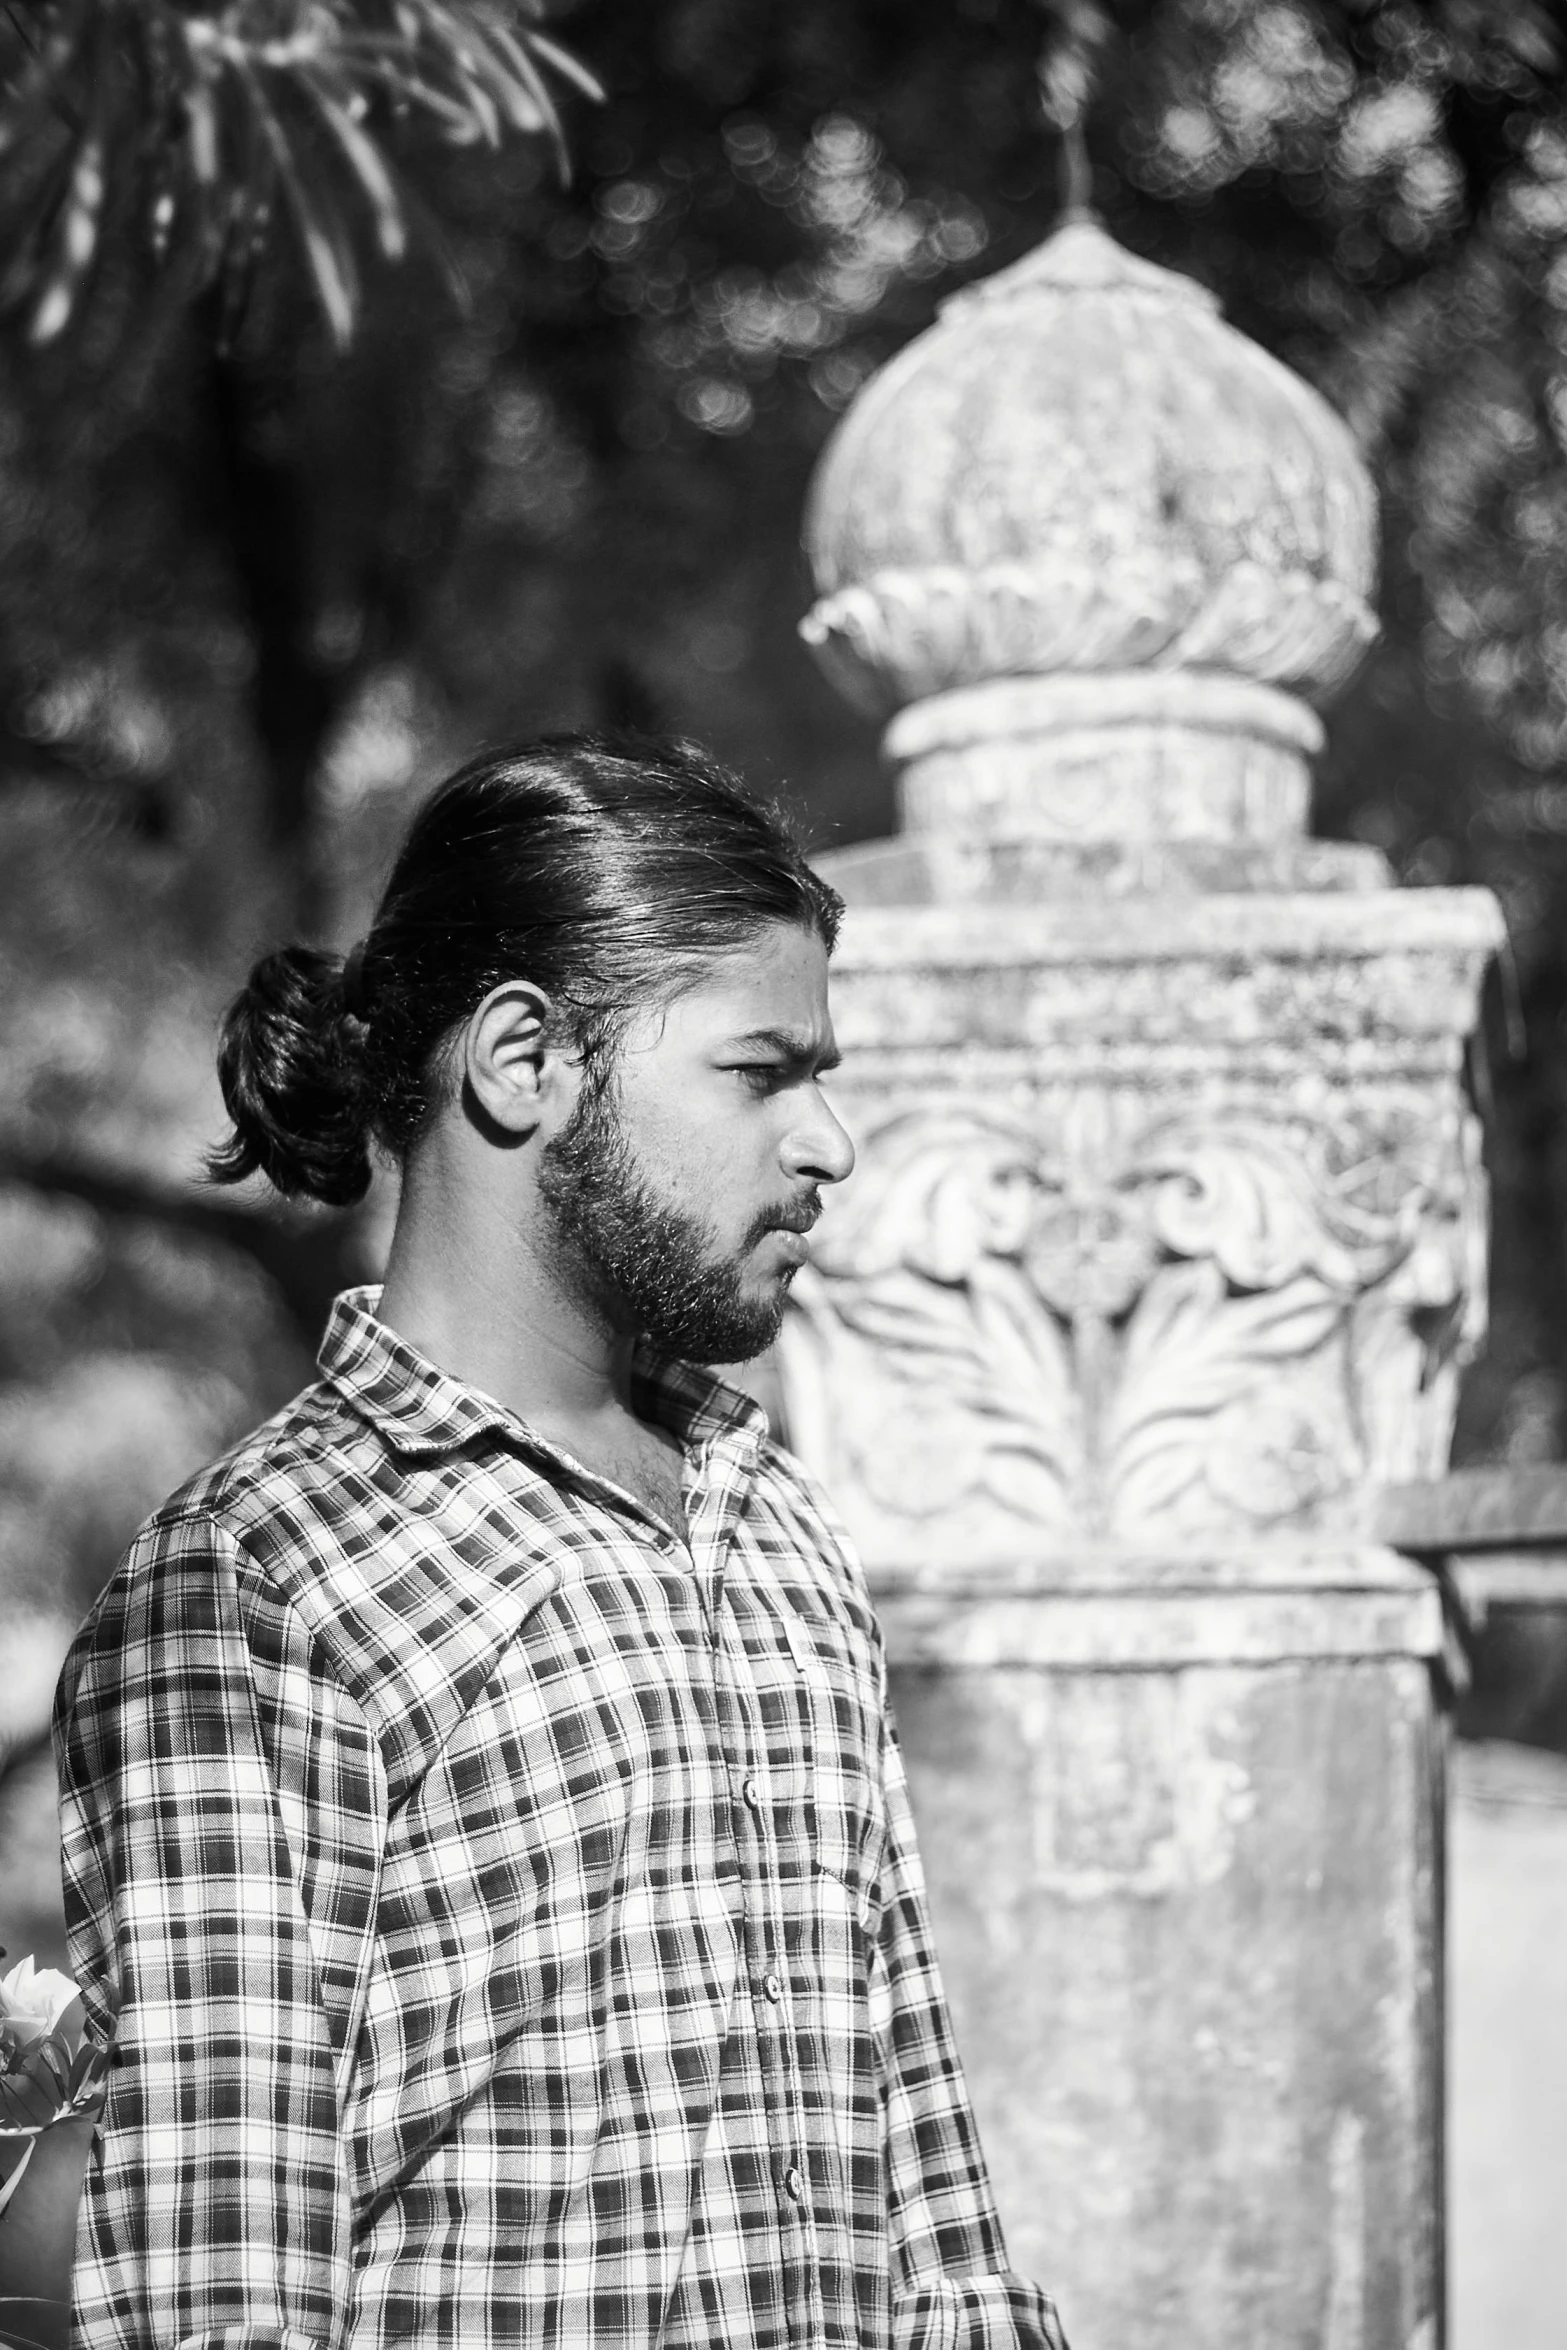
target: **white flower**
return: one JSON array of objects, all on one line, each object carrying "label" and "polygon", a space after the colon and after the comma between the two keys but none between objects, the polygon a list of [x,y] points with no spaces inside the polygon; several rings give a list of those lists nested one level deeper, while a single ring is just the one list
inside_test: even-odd
[{"label": "white flower", "polygon": [[56,1970],[36,1967],[31,1954],[0,1977],[0,2027],[12,2026],[20,2035],[42,2037],[51,2031],[78,1996],[78,1987],[71,1978]]}]

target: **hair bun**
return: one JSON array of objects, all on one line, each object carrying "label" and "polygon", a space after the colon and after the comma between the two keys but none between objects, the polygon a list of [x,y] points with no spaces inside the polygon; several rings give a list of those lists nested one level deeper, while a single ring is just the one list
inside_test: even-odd
[{"label": "hair bun", "polygon": [[260,1170],[285,1196],[309,1196],[333,1205],[348,1205],[364,1196],[371,1175],[369,1082],[361,1043],[348,1019],[346,968],[335,956],[297,945],[270,954],[257,963],[225,1017],[218,1054],[219,1081],[233,1130],[229,1140],[209,1155],[208,1172],[219,1183],[235,1183]]}]

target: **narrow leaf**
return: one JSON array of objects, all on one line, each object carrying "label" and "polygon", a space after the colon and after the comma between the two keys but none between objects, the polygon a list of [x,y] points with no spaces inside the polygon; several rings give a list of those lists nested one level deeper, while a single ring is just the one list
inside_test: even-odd
[{"label": "narrow leaf", "polygon": [[539,119],[537,126],[545,131],[564,165],[564,131],[554,94],[529,49],[505,27],[495,25],[487,28],[493,44],[511,67]]},{"label": "narrow leaf", "polygon": [[560,76],[573,84],[593,103],[604,103],[607,94],[604,87],[592,70],[572,53],[542,33],[531,31],[521,37],[532,52],[546,61]]},{"label": "narrow leaf", "polygon": [[[443,123],[454,140],[473,135],[472,117],[462,104],[420,77],[387,63],[377,66],[375,75],[394,107],[418,108]],[[499,124],[497,119],[494,127],[498,135]]]},{"label": "narrow leaf", "polygon": [[480,20],[473,28],[488,50],[494,85],[514,127],[522,131],[545,131],[558,153],[563,154],[563,131],[549,91],[536,65],[505,27]]},{"label": "narrow leaf", "polygon": [[327,216],[312,207],[297,182],[291,182],[286,190],[328,326],[338,350],[346,350],[352,341],[357,309],[357,285],[344,242],[334,235]]},{"label": "narrow leaf", "polygon": [[337,349],[346,350],[352,340],[357,310],[357,290],[348,253],[329,223],[328,216],[313,205],[299,173],[288,137],[255,73],[248,65],[242,68],[258,125],[272,153],[280,186],[298,231],[319,302]]},{"label": "narrow leaf", "polygon": [[326,124],[338,142],[371,203],[380,248],[388,260],[400,260],[407,247],[406,227],[396,189],[383,157],[373,141],[340,103],[313,81],[307,85]]}]

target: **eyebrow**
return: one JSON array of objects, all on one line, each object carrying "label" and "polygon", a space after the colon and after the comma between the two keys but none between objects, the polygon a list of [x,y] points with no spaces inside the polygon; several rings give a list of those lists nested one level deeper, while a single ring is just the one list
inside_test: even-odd
[{"label": "eyebrow", "polygon": [[728,1039],[723,1049],[734,1052],[763,1051],[776,1055],[790,1070],[810,1069],[819,1075],[841,1066],[842,1056],[835,1044],[822,1049],[810,1034],[776,1028],[759,1028]]}]

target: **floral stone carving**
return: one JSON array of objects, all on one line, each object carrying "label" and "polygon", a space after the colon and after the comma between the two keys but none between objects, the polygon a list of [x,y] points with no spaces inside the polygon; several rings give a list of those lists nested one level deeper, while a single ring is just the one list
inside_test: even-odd
[{"label": "floral stone carving", "polygon": [[1357,1119],[1329,1128],[1261,1118],[1178,1116],[1137,1124],[1137,1101],[1073,1089],[1043,1100],[1028,1123],[971,1100],[887,1115],[862,1136],[860,1172],[822,1226],[813,1269],[801,1275],[779,1350],[792,1439],[829,1480],[874,1565],[1012,1557],[1074,1537],[1144,1547],[1261,1530],[1351,1529],[1370,1483],[1434,1472],[1446,1454],[1457,1368],[1480,1335],[1484,1203],[1474,1123],[1463,1111],[1378,1137]]}]

